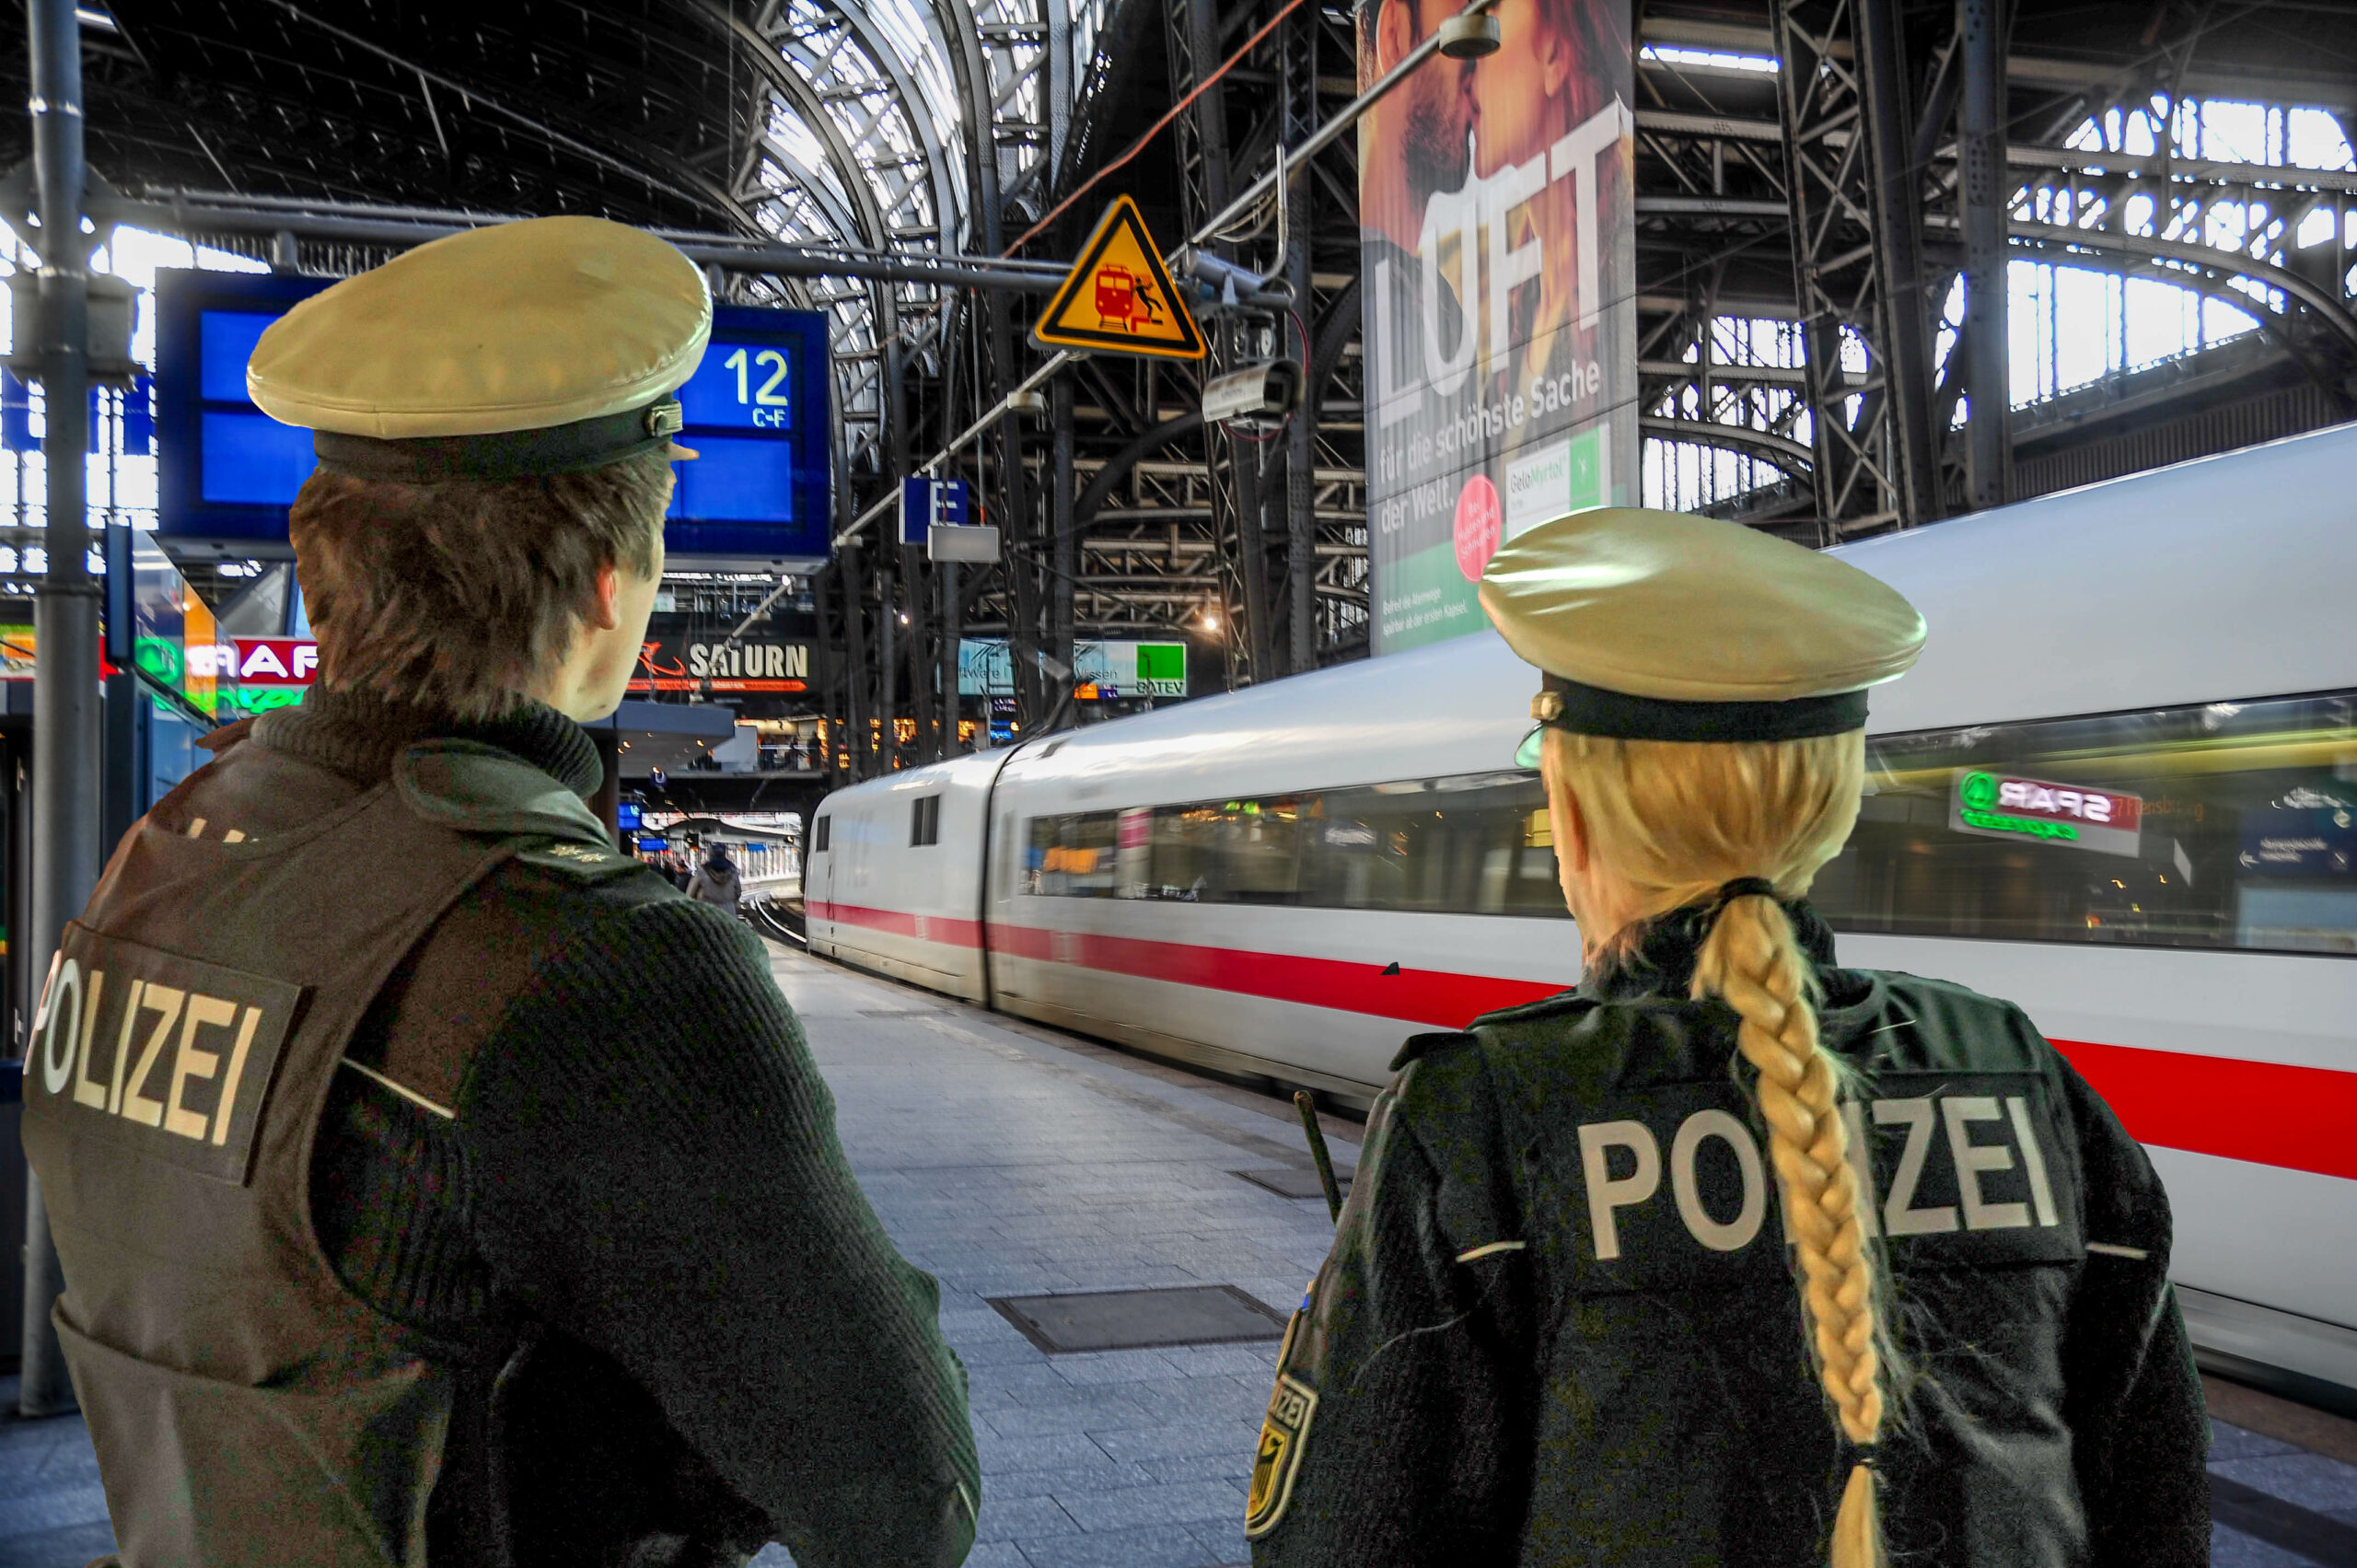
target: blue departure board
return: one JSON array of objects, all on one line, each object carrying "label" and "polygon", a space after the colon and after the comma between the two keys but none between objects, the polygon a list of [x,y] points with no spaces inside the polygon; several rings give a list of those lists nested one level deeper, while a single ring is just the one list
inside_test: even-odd
[{"label": "blue departure board", "polygon": [[[675,466],[678,482],[666,526],[666,556],[681,561],[807,570],[830,553],[830,363],[826,319],[821,313],[723,306],[716,309],[711,345],[696,374],[679,389],[686,428],[678,440],[700,455]],[[314,467],[310,432],[279,424],[247,401],[245,368],[261,332],[292,305],[329,285],[328,280],[166,269],[157,274],[157,432],[159,439],[160,536],[277,554],[286,549],[286,508]]]}]

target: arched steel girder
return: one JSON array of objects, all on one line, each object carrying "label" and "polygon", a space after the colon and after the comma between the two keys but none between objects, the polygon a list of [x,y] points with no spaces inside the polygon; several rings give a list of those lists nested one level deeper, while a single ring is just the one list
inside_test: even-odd
[{"label": "arched steel girder", "polygon": [[1642,433],[1668,439],[1726,448],[1767,460],[1787,474],[1805,478],[1814,472],[1815,456],[1813,449],[1782,436],[1745,427],[1706,421],[1676,419],[1647,414],[1639,420]]},{"label": "arched steel girder", "polygon": [[996,124],[991,78],[974,14],[967,0],[932,0],[933,21],[946,46],[945,51],[958,78],[958,96],[965,111],[965,133],[975,201],[970,227],[974,241],[987,253],[996,255],[1002,245]]},{"label": "arched steel girder", "polygon": [[[2243,278],[2298,299],[2351,350],[2357,351],[2357,318],[2344,302],[2318,285],[2287,269],[2225,248],[2192,242],[2015,219],[2008,224],[2009,238],[2039,244],[2170,262]],[[2264,301],[2246,296],[2244,308],[2273,314]],[[2067,254],[2051,259],[2067,265]]]},{"label": "arched steel girder", "polygon": [[[940,125],[957,121],[949,108],[935,101],[866,6],[838,0],[801,0],[809,9],[820,12],[853,43],[877,80],[888,86],[894,111],[904,121],[925,166],[920,181],[931,203],[928,224],[938,250],[949,251],[965,221],[964,194],[958,184],[958,153],[941,141]],[[807,33],[780,22],[795,11],[794,0],[772,0],[752,26],[772,46],[801,65],[814,84],[837,71],[833,62],[814,49]],[[860,134],[872,136],[877,115]]]}]

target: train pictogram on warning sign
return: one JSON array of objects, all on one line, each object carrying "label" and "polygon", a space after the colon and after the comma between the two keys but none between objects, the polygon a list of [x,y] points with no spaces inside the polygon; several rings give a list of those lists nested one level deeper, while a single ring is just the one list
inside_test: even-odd
[{"label": "train pictogram on warning sign", "polygon": [[1131,198],[1124,196],[1114,201],[1083,248],[1080,257],[1033,329],[1034,339],[1044,346],[1194,359],[1204,357],[1204,342]]}]

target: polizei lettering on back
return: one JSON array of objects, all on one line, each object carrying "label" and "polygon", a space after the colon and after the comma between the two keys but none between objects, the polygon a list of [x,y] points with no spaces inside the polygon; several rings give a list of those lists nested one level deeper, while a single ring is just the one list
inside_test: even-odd
[{"label": "polizei lettering on back", "polygon": [[99,935],[76,923],[68,925],[44,985],[33,1026],[24,1089],[29,1111],[69,1117],[74,1125],[211,1179],[243,1184],[263,1104],[303,994],[298,987]]},{"label": "polizei lettering on back", "polygon": [[[1853,1163],[1869,1192],[1866,1230],[1887,1237],[1902,1267],[1941,1269],[2066,1260],[2084,1255],[2072,1160],[2049,1109],[2045,1082],[2034,1074],[1887,1074],[1878,1077],[1867,1098],[1844,1106]],[[1781,1274],[1786,1267],[1781,1224],[1771,1225],[1772,1183],[1755,1115],[1739,1090],[1724,1082],[1672,1086],[1634,1096],[1576,1128],[1576,1152],[1567,1148],[1558,1167],[1579,1190],[1564,1195],[1575,1239],[1569,1260],[1582,1294],[1747,1286],[1763,1271]]]}]

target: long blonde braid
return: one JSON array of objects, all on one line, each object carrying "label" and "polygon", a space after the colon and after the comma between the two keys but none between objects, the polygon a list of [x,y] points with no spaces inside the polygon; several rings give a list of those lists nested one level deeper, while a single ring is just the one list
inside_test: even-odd
[{"label": "long blonde braid", "polygon": [[[1819,1042],[1811,971],[1783,910],[1769,896],[1734,898],[1724,906],[1702,947],[1692,987],[1694,996],[1718,995],[1739,1015],[1738,1051],[1758,1072],[1758,1101],[1770,1132],[1770,1151],[1783,1202],[1786,1232],[1798,1251],[1803,1310],[1822,1386],[1851,1444],[1867,1449],[1879,1439],[1884,1419],[1875,1261],[1861,1218],[1857,1175],[1850,1160],[1835,1059]],[[1852,1467],[1837,1516],[1830,1552],[1832,1568],[1876,1568],[1882,1560],[1874,1470],[1863,1461]]]},{"label": "long blonde braid", "polygon": [[[1722,997],[1739,1015],[1737,1051],[1754,1067],[1788,1235],[1799,1250],[1801,1306],[1814,1363],[1844,1435],[1861,1448],[1875,1443],[1886,1423],[1886,1388],[1895,1360],[1878,1314],[1876,1258],[1860,1211],[1859,1179],[1849,1159],[1839,1063],[1819,1042],[1811,968],[1776,900],[1753,894],[1727,900],[1700,951],[1693,993]],[[1641,897],[1640,919],[1604,947],[1627,944],[1650,916],[1699,902],[1736,878],[1764,878],[1782,898],[1799,898],[1850,836],[1864,781],[1861,733],[1773,743],[1683,743],[1621,740],[1550,732],[1541,764],[1550,792],[1568,791],[1581,808],[1592,853]],[[1863,1461],[1851,1469],[1829,1550],[1831,1568],[1879,1568],[1884,1560],[1874,1470]]]}]

